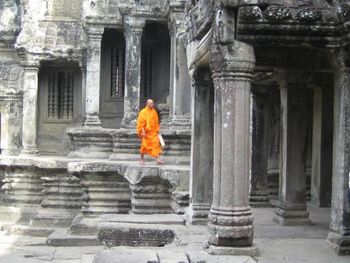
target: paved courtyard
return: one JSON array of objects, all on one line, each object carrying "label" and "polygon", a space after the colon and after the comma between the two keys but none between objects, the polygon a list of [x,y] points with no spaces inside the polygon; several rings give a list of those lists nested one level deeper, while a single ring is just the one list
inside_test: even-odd
[{"label": "paved courtyard", "polygon": [[[302,227],[282,227],[272,222],[273,213],[273,209],[267,208],[254,209],[255,223],[255,242],[259,248],[260,252],[260,256],[254,260],[263,263],[337,263],[346,263],[350,262],[350,257],[340,257],[336,256],[331,248],[327,243],[325,239],[328,233],[329,209],[319,209],[309,208],[313,225]],[[10,235],[6,235],[5,231],[0,231],[0,263],[15,263],[19,262],[38,263],[50,262],[57,263],[92,263],[95,254],[103,250],[103,246],[59,247],[52,247],[46,246],[46,238]],[[255,261],[246,257],[222,257],[210,256],[203,252],[203,244],[207,237],[206,234],[205,226],[191,226],[186,233],[179,237],[179,241],[161,248],[134,248],[120,247],[110,250],[123,255],[128,253],[136,256],[136,262],[143,262],[147,258],[155,258],[159,263],[182,262],[243,262],[247,263]],[[110,263],[123,261],[112,261],[117,259],[112,257]]]}]

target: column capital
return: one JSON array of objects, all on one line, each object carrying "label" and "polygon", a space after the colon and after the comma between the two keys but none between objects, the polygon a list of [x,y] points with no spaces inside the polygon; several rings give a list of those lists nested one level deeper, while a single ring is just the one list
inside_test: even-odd
[{"label": "column capital", "polygon": [[90,25],[85,27],[85,31],[89,39],[89,40],[98,39],[102,39],[102,36],[104,32],[104,27],[100,26]]},{"label": "column capital", "polygon": [[40,62],[39,58],[29,54],[29,53],[22,50],[21,49],[18,53],[18,54],[20,58],[20,65],[21,65],[23,69],[27,70],[38,71],[40,67]]},{"label": "column capital", "polygon": [[210,68],[213,74],[213,79],[220,78],[226,78],[246,80],[250,80],[251,82],[255,66],[255,59],[254,48],[250,45],[243,42],[235,41],[227,45],[222,45],[215,43],[212,44],[210,58]]},{"label": "column capital", "polygon": [[183,12],[174,12],[170,15],[170,19],[168,21],[168,27],[170,34],[174,33],[176,34],[180,33],[184,33],[186,32],[185,23],[184,19],[185,15]]},{"label": "column capital", "polygon": [[195,68],[191,73],[192,85],[197,89],[206,89],[210,87],[212,82],[211,73],[212,72],[208,69],[201,69]]},{"label": "column capital", "polygon": [[124,26],[126,35],[131,34],[138,34],[141,36],[146,22],[144,18],[138,18],[130,16],[125,16],[124,19]]}]

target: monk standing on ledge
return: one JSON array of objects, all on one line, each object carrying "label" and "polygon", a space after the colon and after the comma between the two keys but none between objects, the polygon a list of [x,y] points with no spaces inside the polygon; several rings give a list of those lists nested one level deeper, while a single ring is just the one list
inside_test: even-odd
[{"label": "monk standing on ledge", "polygon": [[137,133],[141,141],[141,149],[140,147],[141,159],[140,164],[145,166],[144,155],[148,154],[157,159],[157,164],[164,164],[164,162],[160,160],[159,156],[162,151],[161,150],[160,142],[158,137],[158,133],[160,128],[158,114],[154,107],[154,103],[152,99],[148,99],[147,102],[146,107],[141,110],[138,116],[137,125]]}]

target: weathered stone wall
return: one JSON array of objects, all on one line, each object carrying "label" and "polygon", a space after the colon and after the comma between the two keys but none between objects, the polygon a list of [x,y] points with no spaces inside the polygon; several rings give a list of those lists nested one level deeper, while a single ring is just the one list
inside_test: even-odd
[{"label": "weathered stone wall", "polygon": [[0,2],[0,45],[1,47],[1,42],[13,42],[20,28],[20,20],[21,10],[19,5],[18,7],[18,1],[14,0],[3,0],[1,1]]}]

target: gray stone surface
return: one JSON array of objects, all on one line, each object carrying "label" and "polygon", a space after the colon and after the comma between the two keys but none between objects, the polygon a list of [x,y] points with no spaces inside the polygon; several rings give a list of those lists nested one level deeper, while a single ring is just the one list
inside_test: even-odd
[{"label": "gray stone surface", "polygon": [[213,246],[242,247],[248,247],[252,246],[253,236],[253,218],[249,204],[249,156],[250,144],[249,139],[250,127],[249,123],[250,117],[250,100],[249,96],[251,75],[254,69],[255,63],[255,59],[254,50],[251,46],[241,42],[235,41],[234,43],[227,46],[217,44],[212,46],[211,69],[213,76],[215,90],[214,107],[215,112],[214,119],[214,167],[213,200],[208,223],[210,235],[208,243]]},{"label": "gray stone surface", "polygon": [[330,230],[328,237],[328,241],[332,244],[337,254],[341,255],[344,254],[350,255],[350,226],[349,195],[350,155],[350,148],[349,117],[350,111],[349,102],[350,104],[349,95],[350,90],[349,75],[349,65],[346,64],[343,57],[340,57],[337,64],[339,71],[335,76],[334,109],[334,126],[333,149],[333,170],[332,193],[332,208]]},{"label": "gray stone surface", "polygon": [[332,142],[333,134],[333,95],[334,91],[331,84],[333,80],[330,76],[324,76],[321,81],[327,84],[323,85],[324,86],[314,88],[313,109],[313,113],[312,156],[312,170],[311,193],[311,200],[316,206],[325,207],[331,205],[332,177],[332,162],[330,161],[332,158],[333,140]]},{"label": "gray stone surface", "polygon": [[213,192],[213,134],[214,130],[213,125],[214,114],[213,99],[214,89],[210,71],[196,70],[193,74],[192,101],[193,99],[192,110],[191,159],[190,184],[190,205],[186,212],[187,222],[193,224],[206,224],[212,200]]},{"label": "gray stone surface", "polygon": [[120,251],[122,250],[116,251],[112,251],[114,250],[108,251],[109,250],[98,253],[94,259],[93,263],[122,263],[126,262],[135,263],[139,263],[143,262],[148,263],[159,263],[157,255],[153,251],[145,250],[142,251],[138,250]]},{"label": "gray stone surface", "polygon": [[250,201],[251,206],[270,206],[268,187],[268,171],[267,167],[268,163],[268,138],[270,115],[268,101],[268,96],[266,87],[257,86],[252,89],[252,144],[251,161],[252,165],[251,172],[251,178]]},{"label": "gray stone surface", "polygon": [[159,247],[173,242],[176,236],[175,232],[171,227],[164,225],[134,224],[136,223],[112,223],[107,222],[103,223],[100,223],[98,229],[98,237],[101,242],[108,247],[121,246],[136,246],[155,247]]},{"label": "gray stone surface", "polygon": [[282,117],[280,153],[280,185],[279,200],[277,204],[275,221],[283,225],[296,224],[311,224],[308,217],[309,213],[306,210],[306,177],[305,170],[306,156],[307,118],[306,120],[308,91],[300,80],[302,80],[302,75],[294,75],[289,71],[291,82],[286,85],[281,87],[281,107]]}]

